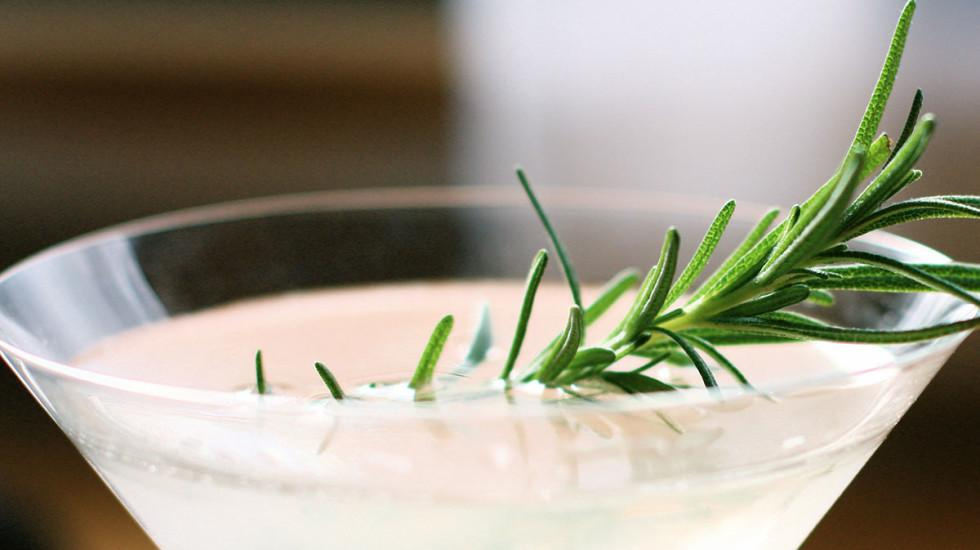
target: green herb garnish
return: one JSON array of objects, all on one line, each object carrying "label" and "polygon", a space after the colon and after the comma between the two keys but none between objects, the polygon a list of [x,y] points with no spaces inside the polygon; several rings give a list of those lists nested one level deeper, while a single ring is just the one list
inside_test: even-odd
[{"label": "green herb garnish", "polygon": [[315,362],[314,367],[317,372],[334,399],[341,400],[345,398],[345,394],[336,378],[328,368],[320,362]]},{"label": "green herb garnish", "polygon": [[[890,199],[923,176],[915,167],[936,128],[933,115],[918,116],[924,97],[917,89],[904,129],[893,146],[887,134],[877,132],[893,86],[916,4],[910,0],[901,13],[881,72],[851,145],[829,179],[803,202],[793,206],[777,225],[778,209],[767,212],[726,260],[678,307],[711,258],[735,210],[735,201],[726,202],[705,232],[693,256],[678,273],[680,236],[673,227],[666,232],[658,259],[641,282],[635,269],[624,270],[605,286],[593,304],[583,306],[578,278],[565,248],[522,169],[516,174],[556,253],[573,300],[563,330],[519,372],[515,380],[560,388],[570,397],[590,398],[580,390],[598,382],[627,394],[676,391],[679,387],[649,375],[650,369],[662,363],[694,365],[707,389],[720,386],[708,360],[743,387],[752,388],[748,379],[718,348],[727,345],[790,342],[808,340],[887,344],[921,341],[980,327],[980,317],[910,330],[884,330],[835,326],[785,309],[804,302],[831,306],[836,291],[908,292],[939,291],[980,307],[980,300],[972,293],[980,290],[980,265],[960,263],[938,264],[907,264],[892,258],[848,248],[849,241],[871,231],[917,220],[949,218],[980,218],[980,197],[959,195],[927,197],[886,204]],[[532,261],[513,339],[501,376],[511,386],[536,295],[547,265],[548,253],[541,249]],[[409,383],[418,400],[431,396],[435,367],[454,321],[447,315],[436,327]],[[640,283],[629,309],[613,331],[596,345],[586,344],[585,329]],[[483,360],[490,343],[477,337],[465,364],[468,370]],[[632,370],[616,370],[621,359],[643,357],[648,361]],[[489,328],[488,314],[483,314],[478,335]],[[260,359],[257,355],[257,378],[261,379]]]},{"label": "green herb garnish", "polygon": [[539,202],[522,168],[517,168],[516,171],[518,179],[528,197],[531,204],[538,216],[549,237],[561,264],[563,272],[570,289],[575,306],[583,308],[579,280],[563,244],[558,236],[542,206]]},{"label": "green herb garnish", "polygon": [[431,398],[431,384],[434,377],[436,366],[446,342],[452,330],[455,318],[451,315],[446,315],[436,325],[420,358],[414,374],[408,385],[412,389],[416,391],[416,400],[425,400]]},{"label": "green herb garnish", "polygon": [[267,388],[264,373],[263,358],[262,351],[258,350],[255,355],[255,373],[256,383],[255,385],[256,391],[259,395],[263,395],[267,393]]},{"label": "green herb garnish", "polygon": [[521,309],[513,340],[501,376],[505,380],[509,378],[522,346],[537,290],[547,265],[548,255],[545,250],[540,250],[535,257],[528,275]]}]

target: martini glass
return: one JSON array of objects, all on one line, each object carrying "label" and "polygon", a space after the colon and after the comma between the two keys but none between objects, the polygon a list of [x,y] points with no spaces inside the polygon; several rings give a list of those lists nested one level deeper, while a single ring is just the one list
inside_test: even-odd
[{"label": "martini glass", "polygon": [[[416,290],[434,282],[520,284],[534,251],[547,241],[520,193],[511,188],[462,187],[336,192],[241,202],[175,213],[112,228],[65,243],[18,264],[0,276],[0,352],[24,384],[161,548],[562,548],[793,548],[798,547],[965,336],[901,346],[794,345],[750,349],[739,363],[760,392],[725,389],[719,396],[696,390],[595,402],[506,401],[481,395],[418,404],[399,400],[337,403],[309,391],[283,391],[260,397],[249,390],[251,367],[214,363],[217,379],[200,386],[169,375],[178,366],[151,353],[130,366],[131,377],[75,367],[76,358],[108,339],[245,299],[324,288],[345,289],[411,283]],[[720,201],[624,190],[544,189],[540,192],[586,284],[599,284],[623,266],[648,267],[659,245],[654,237],[673,224],[692,242],[703,233]],[[900,329],[970,318],[976,310],[946,296],[840,293],[837,306],[817,314],[844,325]],[[856,246],[908,261],[944,262],[945,256],[918,244],[882,232],[861,239]],[[764,209],[741,205],[716,256],[731,250]],[[376,376],[378,366],[367,362],[330,366],[348,388]],[[380,311],[377,327],[399,328],[398,313]],[[425,306],[447,313],[472,304],[438,303]],[[420,349],[395,350],[413,361]],[[199,339],[222,338],[222,333],[202,331]],[[356,346],[357,334],[339,336]]]}]

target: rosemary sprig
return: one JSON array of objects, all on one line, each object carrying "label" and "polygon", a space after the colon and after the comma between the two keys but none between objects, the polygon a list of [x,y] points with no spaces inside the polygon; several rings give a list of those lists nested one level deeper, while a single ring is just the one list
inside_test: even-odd
[{"label": "rosemary sprig", "polygon": [[[848,249],[849,240],[874,229],[920,219],[980,217],[980,197],[964,196],[934,197],[884,205],[889,199],[922,176],[915,166],[936,127],[933,115],[918,117],[923,95],[917,90],[908,121],[893,149],[887,134],[876,134],[895,79],[915,8],[911,0],[902,11],[882,70],[852,142],[836,172],[812,196],[790,209],[786,217],[772,228],[779,211],[769,211],[736,249],[682,307],[669,308],[684,295],[705,268],[735,209],[734,201],[727,202],[716,216],[686,267],[676,276],[680,235],[673,228],[667,231],[657,260],[643,281],[629,309],[614,331],[597,346],[586,345],[583,327],[607,311],[611,303],[635,284],[635,276],[608,287],[595,306],[582,311],[578,280],[564,248],[522,169],[517,176],[560,258],[574,301],[565,329],[530,364],[521,380],[568,388],[568,395],[577,395],[574,385],[595,377],[628,393],[673,390],[673,386],[643,373],[663,361],[694,365],[708,389],[720,385],[703,354],[742,386],[751,387],[747,377],[719,351],[718,346],[754,343],[775,343],[814,339],[851,342],[896,343],[930,339],[979,326],[980,318],[903,331],[839,327],[783,310],[805,301],[831,305],[837,290],[941,291],[980,307],[980,300],[970,293],[980,288],[980,266],[965,264],[907,265],[895,259]],[[514,367],[544,263],[536,261],[526,287],[521,318],[502,377],[507,379]],[[650,358],[641,368],[623,372],[611,368],[629,355]],[[862,182],[872,179],[861,191]]]},{"label": "rosemary sprig", "polygon": [[[980,308],[980,264],[910,264],[888,257],[849,249],[850,240],[872,231],[912,221],[947,218],[980,218],[980,197],[961,195],[928,197],[886,204],[897,194],[923,176],[915,167],[937,126],[931,114],[919,115],[924,95],[917,89],[905,126],[893,146],[887,134],[877,132],[892,91],[916,4],[910,0],[902,10],[882,69],[851,144],[829,179],[805,200],[793,206],[778,224],[779,209],[767,212],[736,248],[687,300],[683,299],[708,264],[736,208],[735,201],[726,202],[708,227],[693,256],[678,274],[680,234],[673,227],[666,232],[659,256],[641,283],[638,270],[626,269],[611,280],[592,304],[583,306],[579,281],[566,249],[522,169],[516,174],[556,253],[572,297],[568,319],[560,333],[521,370],[517,379],[562,389],[568,396],[592,399],[594,393],[579,391],[593,381],[628,394],[677,391],[678,387],[649,375],[650,369],[663,363],[693,366],[709,390],[721,386],[709,361],[742,387],[752,389],[748,378],[718,349],[726,345],[771,344],[809,340],[888,344],[927,340],[980,327],[980,317],[908,330],[886,330],[834,326],[786,309],[804,302],[832,306],[835,291],[942,292]],[[548,253],[541,249],[532,261],[513,339],[500,377],[510,384],[522,348],[535,299],[547,265]],[[431,399],[434,369],[454,323],[451,315],[439,321],[408,385],[416,391],[415,400]],[[612,332],[594,346],[586,343],[585,330],[639,284],[631,304]],[[465,364],[466,371],[483,361],[490,343],[478,336],[489,329],[489,314],[484,314]],[[318,363],[317,369],[337,400],[345,396],[330,373]],[[646,357],[641,367],[617,371],[621,359]],[[257,389],[264,392],[260,352],[256,360]]]}]

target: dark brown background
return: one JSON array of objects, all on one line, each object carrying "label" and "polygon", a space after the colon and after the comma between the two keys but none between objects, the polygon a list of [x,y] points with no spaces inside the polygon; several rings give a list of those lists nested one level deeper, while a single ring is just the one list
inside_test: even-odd
[{"label": "dark brown background", "polygon": [[[353,2],[325,7],[313,2],[224,4],[146,2],[133,9],[122,3],[9,3],[0,6],[0,183],[3,223],[0,238],[0,267],[78,233],[139,216],[216,201],[286,192],[374,185],[447,184],[451,180],[454,91],[449,52],[438,5],[428,2]],[[980,539],[980,341],[973,336],[953,358],[809,540],[805,548],[969,548]],[[140,548],[152,545],[7,369],[1,369],[0,386],[0,547],[77,548]],[[950,115],[926,167],[936,191],[977,193],[980,180],[980,69],[975,65],[945,88]],[[912,234],[965,260],[980,261],[977,226],[957,222]],[[950,2],[943,13],[980,23],[979,11],[969,2]],[[926,18],[927,40],[942,40],[941,20]]]}]

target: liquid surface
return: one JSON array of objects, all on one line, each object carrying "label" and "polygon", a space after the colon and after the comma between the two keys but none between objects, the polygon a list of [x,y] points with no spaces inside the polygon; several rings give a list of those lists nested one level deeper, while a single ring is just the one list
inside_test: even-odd
[{"label": "liquid surface", "polygon": [[[325,363],[346,387],[378,380],[409,378],[436,322],[447,313],[455,314],[456,323],[437,369],[444,374],[461,365],[479,321],[481,303],[489,305],[495,342],[486,360],[474,374],[487,380],[500,372],[512,338],[524,288],[520,282],[475,281],[471,282],[429,282],[357,287],[288,294],[236,303],[138,328],[102,342],[75,358],[74,365],[96,372],[148,382],[203,389],[234,391],[254,384],[254,351],[263,350],[266,376],[277,392],[305,396],[322,394],[324,389],[312,366],[316,360]],[[893,359],[885,349],[873,346],[817,343],[798,343],[762,346],[731,346],[723,351],[758,386],[781,384],[799,378],[874,367]],[[565,285],[543,284],[539,290],[518,368],[530,361],[563,328],[571,298]],[[596,342],[606,335],[623,315],[630,300],[624,298],[589,329],[589,341]],[[693,369],[675,369],[671,376],[690,376]],[[720,383],[731,385],[733,381],[720,372]],[[586,289],[585,301],[596,295],[596,289]]]},{"label": "liquid surface", "polygon": [[[733,401],[696,400],[659,409],[613,412],[551,404],[547,415],[519,414],[417,416],[400,407],[395,415],[332,414],[351,405],[327,400],[283,414],[246,390],[254,384],[254,352],[263,349],[267,377],[277,393],[305,398],[326,393],[311,365],[324,361],[348,390],[374,380],[408,379],[436,322],[448,312],[456,315],[456,326],[438,367],[445,375],[461,364],[478,322],[481,302],[489,304],[496,344],[474,378],[488,380],[498,375],[511,340],[523,291],[521,282],[465,281],[358,287],[282,295],[242,302],[146,325],[108,339],[75,358],[77,367],[140,381],[229,392],[227,403],[215,408],[93,388],[52,385],[47,393],[61,395],[62,425],[162,548],[323,548],[494,549],[797,548],[939,365],[907,378],[887,373],[860,381],[839,378],[768,400],[755,396]],[[726,353],[761,390],[807,377],[869,369],[891,360],[890,352],[880,347],[806,343],[724,348]],[[519,365],[526,365],[564,325],[570,300],[566,286],[555,284],[541,287]],[[589,330],[589,340],[596,343],[622,316],[628,298]],[[701,388],[693,368],[656,371],[662,378],[685,377]],[[511,406],[500,397],[487,400],[505,411]],[[720,384],[734,389],[734,380],[719,372]],[[586,289],[586,302],[597,290]]]}]

